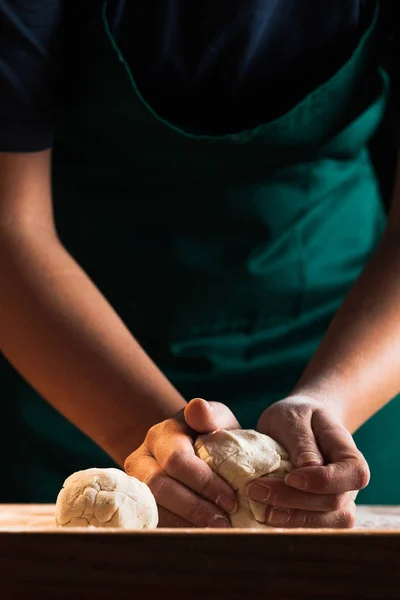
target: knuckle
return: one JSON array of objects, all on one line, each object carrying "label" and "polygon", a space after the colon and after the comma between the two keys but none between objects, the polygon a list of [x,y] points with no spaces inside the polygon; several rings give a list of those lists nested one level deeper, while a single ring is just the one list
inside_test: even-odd
[{"label": "knuckle", "polygon": [[307,414],[308,410],[304,407],[302,406],[296,407],[298,406],[294,407],[288,407],[288,408],[285,415],[285,420],[286,420],[291,424],[296,424],[296,425],[302,422]]},{"label": "knuckle", "polygon": [[167,528],[180,528],[184,527],[186,528],[194,526],[185,520],[174,513],[169,512],[159,508],[159,523],[158,527]]},{"label": "knuckle", "polygon": [[156,500],[161,496],[166,489],[167,485],[167,480],[163,474],[158,472],[153,472],[148,476],[144,482],[149,488],[153,494]]},{"label": "knuckle", "polygon": [[[197,492],[201,495],[204,495],[211,491],[210,489],[211,475],[205,474],[198,474],[196,478],[196,488]],[[214,496],[218,496],[218,494],[214,494]]]},{"label": "knuckle", "polygon": [[130,455],[125,459],[124,464],[124,468],[125,472],[129,475],[133,474],[134,470],[133,468],[134,462],[132,455]]},{"label": "knuckle", "polygon": [[165,459],[166,460],[162,462],[161,466],[165,472],[169,475],[173,476],[180,472],[185,461],[181,453],[176,451],[172,451]]},{"label": "knuckle", "polygon": [[311,526],[310,519],[310,514],[305,511],[297,511],[295,515],[293,516],[291,520],[293,525],[297,527],[303,528],[307,528]]},{"label": "knuckle", "polygon": [[337,511],[343,508],[348,502],[349,498],[347,494],[335,494],[330,496],[330,504],[329,508],[333,511]]},{"label": "knuckle", "polygon": [[303,453],[315,452],[315,448],[310,443],[310,437],[309,433],[305,432],[298,432],[297,435],[297,442],[298,454]]},{"label": "knuckle", "polygon": [[124,469],[127,474],[131,476],[137,476],[138,470],[138,465],[140,458],[141,453],[140,452],[140,447],[139,449],[130,454],[125,460],[124,463]]},{"label": "knuckle", "polygon": [[363,489],[369,484],[370,478],[370,471],[368,466],[364,459],[358,463],[356,470],[356,474],[357,484],[358,489]]},{"label": "knuckle", "polygon": [[225,522],[227,527],[229,527],[229,520],[222,514],[218,511],[211,508],[207,503],[208,502],[199,500],[201,501],[198,502],[190,508],[187,520],[194,524],[197,527],[203,527],[212,528],[221,526],[221,521]]},{"label": "knuckle", "polygon": [[341,513],[341,525],[343,528],[347,528],[349,529],[354,527],[356,520],[355,510],[353,510],[349,508]]},{"label": "knuckle", "polygon": [[267,428],[271,433],[275,433],[275,435],[280,435],[283,421],[288,425],[297,426],[310,412],[310,407],[305,404],[298,403],[294,404],[287,401],[281,401],[283,402],[278,402],[270,406],[265,413],[267,417],[266,420]]},{"label": "knuckle", "polygon": [[207,509],[202,502],[199,502],[191,508],[188,516],[188,520],[198,527],[207,527],[212,521],[212,517]]},{"label": "knuckle", "polygon": [[298,527],[307,528],[322,528],[326,527],[326,514],[322,512],[321,513],[317,512],[309,512],[303,511],[300,517],[301,523]]},{"label": "knuckle", "polygon": [[156,424],[151,427],[148,431],[146,437],[146,441],[151,445],[155,442],[158,437],[162,424],[161,422],[160,424]]},{"label": "knuckle", "polygon": [[329,465],[325,468],[322,468],[319,473],[318,482],[318,486],[321,490],[322,491],[327,490],[330,488],[332,481],[334,478],[333,466]]}]

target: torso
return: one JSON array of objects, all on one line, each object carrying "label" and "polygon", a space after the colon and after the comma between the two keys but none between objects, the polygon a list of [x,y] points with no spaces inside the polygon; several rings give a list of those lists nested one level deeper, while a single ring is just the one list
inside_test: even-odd
[{"label": "torso", "polygon": [[350,56],[355,47],[375,5],[375,0],[339,0],[323,3],[319,0],[222,0],[196,0],[188,6],[185,0],[155,0],[151,3],[118,1],[109,1],[107,11],[112,30],[130,65],[142,94],[163,118],[197,132],[208,133],[223,133],[254,126],[283,114],[313,89],[329,78]]}]

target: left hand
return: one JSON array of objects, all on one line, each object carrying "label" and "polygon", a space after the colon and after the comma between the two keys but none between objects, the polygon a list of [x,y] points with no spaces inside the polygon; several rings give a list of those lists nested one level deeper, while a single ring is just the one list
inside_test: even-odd
[{"label": "left hand", "polygon": [[351,435],[341,422],[339,414],[329,403],[306,396],[294,396],[273,404],[262,415],[257,426],[257,430],[270,436],[281,444],[289,453],[294,469],[283,481],[276,478],[263,478],[249,486],[248,491],[250,498],[266,505],[265,521],[269,525],[280,527],[333,528],[352,528],[355,522],[355,499],[359,490],[367,486],[370,476],[368,466],[362,454],[357,448]]}]

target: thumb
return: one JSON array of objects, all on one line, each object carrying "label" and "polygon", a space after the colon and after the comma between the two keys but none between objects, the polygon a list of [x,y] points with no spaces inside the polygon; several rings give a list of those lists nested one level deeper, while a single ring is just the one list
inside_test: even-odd
[{"label": "thumb", "polygon": [[290,432],[286,443],[286,448],[289,454],[292,463],[295,469],[298,468],[310,466],[320,466],[324,464],[324,461],[316,441],[311,427],[304,426],[303,430],[299,434],[297,438],[293,436],[293,431]]},{"label": "thumb", "polygon": [[210,433],[216,430],[223,429],[240,429],[240,425],[231,410],[224,404],[216,402],[208,402],[200,398],[196,398],[189,402],[184,411],[184,415],[187,425],[195,431],[202,434],[206,433]]},{"label": "thumb", "polygon": [[[289,454],[292,463],[295,469],[310,466],[320,466],[324,464],[323,458],[317,444],[311,424],[303,421],[296,426],[296,431],[292,428],[286,433],[284,443]],[[285,482],[290,486],[302,488],[302,480],[292,473],[285,478]]]},{"label": "thumb", "polygon": [[316,441],[311,422],[311,415],[307,414],[292,414],[289,420],[284,410],[273,417],[273,428],[271,428],[266,411],[258,424],[257,429],[262,432],[272,436],[285,448],[295,469],[308,466],[320,466],[324,464],[324,460]]}]

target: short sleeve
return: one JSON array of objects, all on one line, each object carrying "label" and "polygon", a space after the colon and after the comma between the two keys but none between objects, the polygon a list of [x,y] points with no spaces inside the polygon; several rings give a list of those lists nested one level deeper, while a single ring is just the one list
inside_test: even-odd
[{"label": "short sleeve", "polygon": [[390,78],[390,95],[387,113],[385,121],[385,128],[388,130],[390,139],[389,141],[394,148],[400,149],[400,2],[397,0],[386,0],[380,4],[380,42],[379,51],[380,65],[386,71]]},{"label": "short sleeve", "polygon": [[55,95],[54,84],[57,68],[56,53],[57,36],[59,32],[62,10],[62,0],[0,0],[0,152],[35,152],[51,147],[53,134],[53,99]]}]

